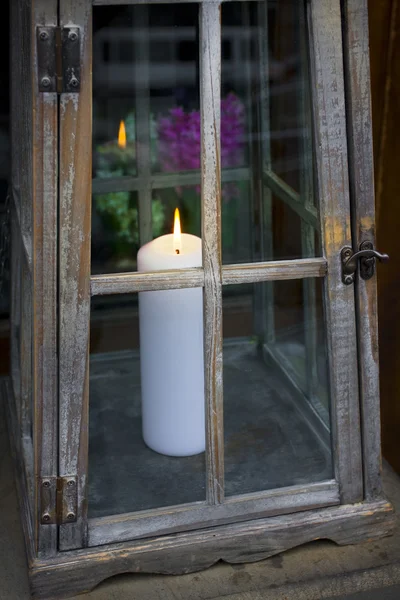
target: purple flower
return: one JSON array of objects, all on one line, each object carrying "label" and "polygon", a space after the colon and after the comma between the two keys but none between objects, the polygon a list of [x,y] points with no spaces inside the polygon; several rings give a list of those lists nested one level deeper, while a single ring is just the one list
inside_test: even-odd
[{"label": "purple flower", "polygon": [[[164,172],[176,172],[196,169],[200,169],[201,142],[200,111],[185,112],[182,107],[176,107],[169,110],[168,115],[159,117],[157,123],[157,130],[159,143],[158,150],[158,155],[161,168]],[[230,92],[221,102],[221,162],[222,168],[240,166],[244,161],[245,133],[245,108],[240,99],[234,94]],[[238,190],[236,184],[224,184],[223,189],[224,200],[237,196]]]}]

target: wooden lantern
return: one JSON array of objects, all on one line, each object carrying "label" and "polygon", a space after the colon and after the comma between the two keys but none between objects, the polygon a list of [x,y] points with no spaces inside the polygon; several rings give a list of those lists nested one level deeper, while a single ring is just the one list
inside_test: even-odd
[{"label": "wooden lantern", "polygon": [[[259,560],[314,539],[327,538],[339,544],[355,543],[391,533],[393,511],[382,493],[381,473],[375,259],[386,259],[374,250],[374,203],[366,0],[199,1],[196,5],[179,0],[127,0],[123,6],[113,0],[24,0],[12,3],[12,370],[3,386],[16,458],[19,490],[33,597],[42,598],[79,593],[120,572],[184,573],[205,568],[220,560],[234,563]],[[141,437],[140,347],[137,296],[173,290],[176,295],[187,288],[203,289],[205,452],[192,456],[165,456],[148,448]],[[183,205],[183,225],[202,238],[202,266],[137,272],[137,248],[171,229],[173,207]],[[199,143],[198,166],[180,168],[164,146],[165,163],[160,162],[162,118],[175,107],[183,119],[200,122],[187,150]],[[220,101],[233,92],[241,107],[240,153],[226,164],[224,133],[233,134]],[[128,111],[130,105],[136,123],[116,145],[117,126]],[[106,248],[116,236],[130,244],[125,262]],[[119,209],[128,222],[104,233],[104,223],[116,220]],[[156,234],[154,206],[160,207],[163,222]]]}]

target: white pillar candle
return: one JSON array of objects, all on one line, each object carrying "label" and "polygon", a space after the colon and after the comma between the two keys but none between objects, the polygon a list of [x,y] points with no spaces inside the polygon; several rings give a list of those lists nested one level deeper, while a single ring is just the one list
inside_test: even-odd
[{"label": "white pillar candle", "polygon": [[[202,288],[193,288],[139,293],[140,358],[141,372],[142,422],[143,438],[147,446],[159,453],[171,456],[189,456],[205,451],[205,420],[203,342],[203,297]],[[198,267],[202,265],[201,238],[187,234],[177,235],[176,226],[173,234],[164,235],[142,246],[137,255],[138,271],[152,271]]]}]

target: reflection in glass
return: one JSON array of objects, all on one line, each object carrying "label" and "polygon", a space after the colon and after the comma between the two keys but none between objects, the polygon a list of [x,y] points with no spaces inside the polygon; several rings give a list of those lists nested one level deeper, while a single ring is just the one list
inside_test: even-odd
[{"label": "reflection in glass", "polygon": [[[270,283],[228,287],[224,289],[223,319],[224,325],[224,412],[225,446],[225,491],[228,496],[326,480],[332,477],[329,407],[329,387],[327,373],[327,356],[322,313],[321,281],[307,280]],[[308,286],[308,294],[304,294],[304,286]]]},{"label": "reflection in glass", "polygon": [[[295,0],[282,0],[278,2],[230,2],[222,5],[222,94],[234,97],[242,108],[242,148],[245,168],[241,174],[248,187],[237,187],[235,203],[225,198],[222,205],[222,237],[234,235],[235,239],[236,256],[223,255],[224,262],[240,262],[274,260],[315,256],[320,254],[320,247],[307,242],[319,233],[318,215],[315,208],[312,128],[305,6]],[[240,231],[235,231],[234,222],[240,223]]]},{"label": "reflection in glass", "polygon": [[[92,302],[90,375],[89,392],[89,516],[94,517],[142,510],[205,500],[205,463],[204,452],[191,456],[167,456],[150,449],[143,440],[142,421],[142,388],[140,370],[141,353],[150,350],[139,343],[139,316],[137,295],[94,298]],[[174,377],[177,384],[186,376],[182,369],[183,360],[178,348],[176,354],[169,357],[169,363],[175,363],[174,373],[168,373],[169,382]],[[160,419],[155,424],[156,429],[162,426],[164,417],[160,414]],[[166,380],[157,382],[160,386],[169,384]],[[165,328],[169,325],[164,322],[159,325]],[[175,291],[154,293],[170,294]],[[198,290],[182,290],[193,293]],[[200,340],[199,347],[200,356],[202,344]]]},{"label": "reflection in glass", "polygon": [[[93,89],[93,212],[92,257],[94,272],[134,270],[138,248],[169,228],[169,193],[157,194],[158,190],[171,190],[192,232],[199,236],[201,228],[201,152],[199,36],[198,4],[184,3],[177,10],[173,5],[161,4],[125,6],[100,6],[94,8]],[[256,2],[230,2],[222,4],[221,43],[222,64],[221,79],[222,260],[225,264],[315,256],[321,253],[318,242],[319,226],[314,185],[313,139],[305,6],[296,0],[266,1]]]},{"label": "reflection in glass", "polygon": [[92,272],[136,271],[136,257],[140,246],[165,233],[170,233],[171,194],[161,193],[157,190],[169,188],[182,212],[187,211],[187,187],[178,173],[194,171],[194,177],[190,183],[195,191],[186,219],[192,232],[200,233],[200,138],[198,42],[198,4],[186,4],[177,11],[174,6],[163,5],[117,6],[103,6],[94,8],[93,29],[93,176]]}]

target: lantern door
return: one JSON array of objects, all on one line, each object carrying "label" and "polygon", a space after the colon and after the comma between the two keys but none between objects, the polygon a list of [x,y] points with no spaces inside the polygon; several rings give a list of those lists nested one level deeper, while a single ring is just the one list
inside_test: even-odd
[{"label": "lantern door", "polygon": [[[59,25],[76,67],[64,71],[64,89],[59,98],[59,476],[77,478],[77,519],[59,526],[59,548],[64,550],[185,531],[362,500],[364,496],[359,380],[363,367],[357,343],[355,284],[346,279],[343,264],[362,240],[350,220],[349,154],[358,150],[350,137],[352,123],[346,123],[346,102],[343,53],[340,0],[197,2],[129,2],[60,0]],[[374,296],[356,274],[357,284],[364,300]]]}]

